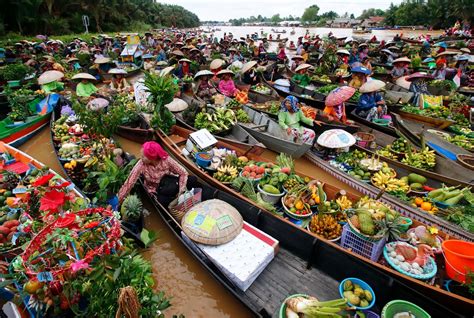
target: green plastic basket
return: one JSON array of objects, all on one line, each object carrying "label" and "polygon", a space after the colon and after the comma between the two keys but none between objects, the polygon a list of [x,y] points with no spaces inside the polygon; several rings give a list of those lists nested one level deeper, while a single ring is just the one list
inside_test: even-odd
[{"label": "green plastic basket", "polygon": [[389,126],[391,121],[387,119],[374,119],[373,122],[374,123],[381,126],[387,127]]},{"label": "green plastic basket", "polygon": [[279,314],[279,318],[287,318],[286,311],[286,306],[287,308],[286,301],[289,299],[297,297],[303,297],[308,298],[309,296],[305,294],[293,294],[285,299],[282,304],[280,308]]},{"label": "green plastic basket", "polygon": [[381,315],[382,318],[393,318],[395,314],[402,312],[411,312],[415,317],[420,318],[432,318],[428,313],[418,306],[414,304],[407,301],[401,300],[393,300],[386,304],[383,309]]}]

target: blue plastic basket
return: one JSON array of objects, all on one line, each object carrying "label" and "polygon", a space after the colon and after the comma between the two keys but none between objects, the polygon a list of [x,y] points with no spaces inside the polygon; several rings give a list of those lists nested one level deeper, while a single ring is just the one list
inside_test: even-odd
[{"label": "blue plastic basket", "polygon": [[[388,255],[387,246],[390,245],[397,243],[397,242],[391,242],[386,244],[383,249],[383,253],[386,260],[392,267],[401,273],[413,278],[422,280],[426,280],[430,279],[436,275],[437,271],[437,267],[436,263],[432,257],[429,257],[429,260],[427,264],[423,267],[424,273],[420,275],[415,275],[415,274],[404,271],[401,267],[393,263]],[[411,245],[407,243],[403,244]],[[401,243],[399,242],[401,245],[403,242]]]},{"label": "blue plastic basket", "polygon": [[354,233],[349,229],[349,224],[345,224],[343,228],[342,236],[341,241],[341,246],[344,248],[349,249],[353,252],[364,257],[368,258],[373,261],[378,261],[383,251],[384,246],[386,241],[385,238],[374,242],[365,240]]},{"label": "blue plastic basket", "polygon": [[[344,283],[349,280],[350,281],[354,284],[358,284],[362,289],[367,290],[372,294],[372,300],[369,304],[369,305],[365,307],[361,307],[355,306],[354,307],[359,310],[364,310],[369,309],[374,306],[376,300],[376,296],[375,293],[369,284],[362,280],[357,278],[350,277],[343,280],[339,285],[339,292],[342,298],[343,296],[344,298]],[[349,302],[347,303],[352,306],[354,306]]]}]

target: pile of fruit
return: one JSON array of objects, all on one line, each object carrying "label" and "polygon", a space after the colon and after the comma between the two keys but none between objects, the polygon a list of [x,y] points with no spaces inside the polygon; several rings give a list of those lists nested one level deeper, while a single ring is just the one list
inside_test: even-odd
[{"label": "pile of fruit", "polygon": [[427,196],[436,203],[437,202],[447,206],[454,206],[463,202],[464,201],[470,205],[474,205],[474,195],[471,191],[471,187],[462,188],[464,189],[459,189],[453,186],[451,187],[445,187],[444,187],[430,191]]},{"label": "pile of fruit", "polygon": [[300,177],[296,175],[291,175],[291,176],[287,178],[283,185],[284,189],[288,192],[291,192],[296,188],[304,184],[305,184],[305,180],[304,180]]},{"label": "pile of fruit", "polygon": [[314,233],[319,235],[327,239],[332,240],[338,239],[342,233],[342,227],[334,215],[330,214],[316,214],[312,216],[311,221],[309,225],[309,230]]},{"label": "pile of fruit", "polygon": [[328,75],[314,75],[311,77],[311,81],[315,81],[319,82],[330,83],[332,82]]},{"label": "pile of fruit", "polygon": [[452,143],[469,151],[474,151],[474,138],[471,138],[464,135],[447,136],[447,135],[443,138],[445,139],[451,143]]},{"label": "pile of fruit", "polygon": [[436,164],[436,158],[435,151],[428,148],[429,147],[423,146],[420,151],[415,151],[407,140],[403,138],[399,138],[390,145],[376,151],[376,153],[380,155],[391,159],[398,160],[405,164],[419,169],[430,170],[434,168]]},{"label": "pile of fruit", "polygon": [[412,199],[412,205],[422,210],[431,214],[435,214],[438,210],[438,208],[433,204],[429,198],[425,197],[414,197],[416,198]]},{"label": "pile of fruit", "polygon": [[409,145],[408,141],[404,138],[398,138],[390,145],[390,149],[394,152],[398,154],[405,154],[409,149]]},{"label": "pile of fruit", "polygon": [[224,165],[218,168],[217,167],[217,172],[214,173],[213,177],[218,180],[222,182],[231,182],[236,178],[238,177],[238,171],[236,167],[228,165]]},{"label": "pile of fruit", "polygon": [[217,108],[216,111],[211,114],[205,112],[201,112],[196,115],[194,125],[195,129],[206,129],[212,133],[218,133],[224,131],[230,130],[237,122],[236,113],[232,109]]},{"label": "pile of fruit", "polygon": [[305,105],[300,107],[301,110],[305,116],[306,117],[311,119],[315,119],[317,115],[317,110],[315,108],[308,106]]},{"label": "pile of fruit", "polygon": [[380,171],[377,172],[372,176],[371,181],[373,185],[380,189],[384,189],[387,193],[399,192],[406,193],[409,191],[409,187],[405,179],[397,179],[393,174],[393,170],[387,167],[383,167]]},{"label": "pile of fruit", "polygon": [[237,99],[231,99],[226,105],[226,107],[230,109],[235,108],[239,108],[241,104],[239,102]]},{"label": "pile of fruit", "polygon": [[245,123],[250,123],[251,121],[249,115],[242,109],[238,109],[236,112],[236,118],[238,122]]},{"label": "pile of fruit", "polygon": [[257,92],[263,94],[269,95],[271,93],[271,89],[265,85],[261,83],[252,86],[252,90]]},{"label": "pile of fruit", "polygon": [[283,202],[284,206],[292,213],[300,217],[308,217],[312,215],[312,213],[311,208],[309,204],[304,202],[304,198],[303,198],[300,193],[299,195],[295,193],[289,193],[284,197]]},{"label": "pile of fruit", "polygon": [[243,167],[242,172],[242,177],[247,178],[251,180],[260,180],[265,174],[265,163],[262,165],[251,164]]},{"label": "pile of fruit", "polygon": [[349,280],[345,280],[343,287],[343,291],[344,289],[343,295],[347,300],[350,305],[361,307],[367,307],[373,301],[373,296],[370,290],[364,290],[360,285],[356,284]]},{"label": "pile of fruit", "polygon": [[339,85],[335,84],[329,84],[320,87],[316,90],[317,92],[325,95],[329,94],[331,91],[339,87]]},{"label": "pile of fruit", "polygon": [[425,185],[427,181],[425,177],[418,174],[412,173],[411,173],[407,176],[405,176],[400,179],[404,180],[410,187],[410,189],[415,191],[422,192],[425,190]]}]

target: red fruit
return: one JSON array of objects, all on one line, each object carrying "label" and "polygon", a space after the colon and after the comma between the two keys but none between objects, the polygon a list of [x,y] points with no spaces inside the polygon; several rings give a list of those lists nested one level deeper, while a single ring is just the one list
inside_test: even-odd
[{"label": "red fruit", "polygon": [[242,173],[243,178],[244,177],[249,177],[250,176],[250,172],[246,170]]},{"label": "red fruit", "polygon": [[243,170],[245,171],[249,171],[252,169],[248,166],[245,166]]},{"label": "red fruit", "polygon": [[251,178],[255,178],[256,177],[256,173],[255,172],[251,172],[250,175]]},{"label": "red fruit", "polygon": [[51,282],[50,282],[49,286],[50,292],[51,290],[52,295],[58,295],[62,292],[63,288],[63,287],[60,281],[53,281]]},{"label": "red fruit", "polygon": [[260,175],[261,174],[265,173],[265,169],[262,165],[260,168],[259,166],[257,171]]},{"label": "red fruit", "polygon": [[291,169],[288,167],[283,167],[282,169],[281,167],[281,172],[289,175],[291,173]]},{"label": "red fruit", "polygon": [[257,174],[255,178],[258,179],[262,178],[263,175],[261,174]]}]

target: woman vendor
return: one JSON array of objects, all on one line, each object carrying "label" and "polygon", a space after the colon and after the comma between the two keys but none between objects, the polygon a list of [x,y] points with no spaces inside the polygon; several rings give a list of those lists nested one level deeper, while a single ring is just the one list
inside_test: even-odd
[{"label": "woman vendor", "polygon": [[436,63],[436,68],[433,73],[432,76],[437,80],[445,80],[446,74],[446,65],[443,61],[439,60]]},{"label": "woman vendor", "polygon": [[101,78],[103,74],[107,74],[110,70],[111,68],[111,64],[110,66],[111,59],[107,57],[99,57],[94,60],[95,68],[97,68],[97,70],[98,74]]},{"label": "woman vendor", "polygon": [[291,59],[293,62],[290,69],[292,70],[290,71],[295,71],[298,66],[302,64],[304,60],[302,56],[298,55],[296,55],[291,58]]},{"label": "woman vendor", "polygon": [[298,99],[291,95],[285,98],[282,102],[280,111],[278,115],[278,120],[280,127],[286,130],[287,134],[293,136],[295,140],[300,141],[304,143],[310,143],[315,137],[315,132],[312,130],[301,126],[300,123],[303,123],[309,125],[313,125],[313,120],[305,116],[298,106]]},{"label": "woman vendor", "polygon": [[341,49],[336,52],[337,56],[336,68],[342,68],[347,70],[348,68],[349,57],[350,55],[349,51],[345,49]]},{"label": "woman vendor", "polygon": [[167,60],[165,51],[164,50],[161,45],[157,45],[155,52],[157,53],[156,62],[166,61]]},{"label": "woman vendor", "polygon": [[178,66],[175,71],[174,73],[177,77],[181,79],[185,77],[185,76],[189,76],[193,74],[191,74],[190,65],[191,61],[189,59],[183,58],[178,61]]},{"label": "woman vendor", "polygon": [[395,80],[401,77],[409,75],[409,71],[408,66],[411,61],[410,59],[406,57],[402,57],[402,58],[395,59],[393,62],[393,68],[391,72],[392,79]]},{"label": "woman vendor", "polygon": [[194,187],[189,183],[197,183],[192,178],[188,178],[188,174],[184,168],[168,155],[158,143],[151,141],[143,144],[142,149],[142,157],[137,163],[130,173],[130,174],[118,193],[119,203],[123,201],[133,187],[140,176],[143,176],[145,189],[156,197],[160,203],[167,207],[169,204],[177,195],[185,192],[187,185]]},{"label": "woman vendor", "polygon": [[200,71],[195,75],[194,80],[197,81],[195,88],[195,92],[197,96],[205,100],[206,101],[210,101],[213,95],[216,94],[216,90],[213,86],[209,81],[210,78],[214,76],[215,75],[211,72],[207,70],[202,70],[204,71]]},{"label": "woman vendor", "polygon": [[285,52],[285,47],[284,43],[279,42],[281,43],[278,44],[279,48],[279,51],[277,55],[278,60],[282,62],[286,60],[287,59],[286,50]]},{"label": "woman vendor", "polygon": [[417,72],[407,77],[406,80],[411,83],[409,89],[409,91],[414,93],[414,95],[412,103],[414,105],[419,105],[420,99],[421,94],[431,95],[429,91],[428,92],[428,87],[427,82],[432,79],[432,76],[426,73],[422,72]]},{"label": "woman vendor", "polygon": [[348,86],[341,86],[336,88],[329,93],[325,100],[325,107],[323,111],[329,118],[329,120],[334,120],[339,121],[345,123],[347,122],[347,118],[345,108],[345,102],[352,97],[356,90],[352,87]]},{"label": "woman vendor", "polygon": [[118,91],[121,92],[126,90],[130,88],[130,85],[126,79],[125,76],[127,73],[124,69],[115,68],[110,70],[109,71],[108,73],[113,75],[112,79],[110,83],[110,89],[114,91]]},{"label": "woman vendor", "polygon": [[149,53],[145,54],[142,57],[144,61],[143,67],[145,71],[150,71],[154,69],[155,67],[156,62],[152,60],[154,59],[153,55]]},{"label": "woman vendor", "polygon": [[307,73],[307,70],[312,67],[310,64],[300,64],[295,70],[296,74],[294,75],[293,76],[291,80],[300,86],[305,87],[309,85],[311,80],[311,79]]},{"label": "woman vendor", "polygon": [[259,83],[260,81],[257,74],[255,66],[257,65],[257,61],[251,61],[244,64],[241,70],[241,74],[243,74],[242,81],[246,84],[251,85],[255,85]]},{"label": "woman vendor", "polygon": [[370,70],[363,66],[356,66],[351,69],[352,77],[352,78],[348,85],[352,87],[357,89],[361,87],[363,84],[367,82],[367,76],[371,74]]},{"label": "woman vendor", "polygon": [[93,75],[86,73],[80,73],[73,76],[71,80],[80,80],[80,83],[77,84],[76,89],[76,95],[80,97],[89,97],[97,92],[98,90],[91,81],[95,81],[96,79]]},{"label": "woman vendor", "polygon": [[387,114],[387,107],[384,100],[382,96],[378,91],[384,87],[385,87],[385,82],[375,79],[368,82],[361,86],[359,90],[362,94],[359,100],[358,104],[356,108],[356,113],[361,117],[365,118],[369,121],[373,121],[375,119],[380,119]]},{"label": "woman vendor", "polygon": [[232,78],[234,74],[232,71],[225,69],[218,72],[217,75],[220,79],[218,86],[220,92],[224,95],[228,97],[234,97],[237,92],[238,91]]},{"label": "woman vendor", "polygon": [[38,84],[41,85],[41,90],[43,90],[45,94],[49,94],[57,92],[65,90],[64,89],[64,83],[61,82],[62,78],[64,75],[63,73],[56,71],[45,71],[38,79]]}]

